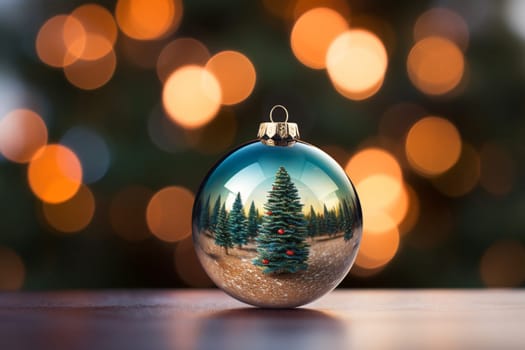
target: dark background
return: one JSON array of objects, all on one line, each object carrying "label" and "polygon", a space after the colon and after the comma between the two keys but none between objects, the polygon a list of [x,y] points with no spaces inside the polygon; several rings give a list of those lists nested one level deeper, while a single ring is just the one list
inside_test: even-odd
[{"label": "dark background", "polygon": [[[333,87],[324,70],[312,70],[297,61],[290,47],[290,34],[294,21],[283,5],[282,16],[269,10],[267,1],[183,1],[184,11],[179,28],[164,38],[148,41],[132,40],[120,31],[114,48],[117,58],[116,71],[107,84],[95,90],[84,90],[70,84],[61,69],[50,67],[39,59],[35,50],[36,35],[45,21],[55,15],[72,11],[85,1],[0,0],[0,118],[14,108],[31,108],[47,123],[49,144],[59,142],[72,127],[83,126],[95,131],[106,143],[110,158],[109,168],[101,179],[88,185],[95,197],[95,214],[88,226],[76,233],[60,233],[42,214],[43,203],[32,193],[27,180],[27,165],[0,159],[0,288],[34,290],[72,288],[140,288],[208,286],[187,243],[167,243],[146,232],[145,208],[150,197],[165,186],[182,186],[195,193],[209,168],[232,148],[255,137],[259,122],[267,119],[269,109],[275,104],[287,105],[292,120],[298,123],[304,140],[327,150],[344,166],[350,157],[364,147],[377,146],[387,149],[399,159],[405,179],[417,194],[420,204],[418,222],[411,231],[403,234],[395,257],[381,269],[350,274],[341,285],[345,287],[453,287],[522,286],[525,279],[525,192],[523,180],[525,152],[525,31],[514,28],[509,13],[525,19],[525,8],[516,15],[518,1],[348,1],[350,27],[364,27],[380,36],[388,52],[388,66],[382,87],[376,94],[362,101],[354,101],[341,96]],[[251,59],[257,74],[256,86],[250,96],[239,104],[222,107],[217,118],[198,132],[188,132],[173,124],[167,129],[173,143],[168,151],[158,148],[149,131],[152,118],[162,118],[162,86],[155,71],[155,61],[164,45],[179,37],[193,37],[206,45],[212,55],[223,50],[237,50]],[[403,152],[404,133],[384,133],[385,113],[399,103],[412,103],[431,115],[440,115],[455,124],[463,139],[480,154],[479,179],[487,174],[508,185],[508,190],[496,194],[480,182],[464,194],[451,197],[443,193],[427,178],[412,170]],[[467,68],[458,91],[440,96],[428,96],[412,84],[407,74],[407,56],[414,43],[412,32],[419,15],[434,7],[449,7],[463,18],[469,29],[468,46],[464,54]],[[111,207],[119,205],[135,230],[143,231],[140,240],[123,239],[111,223]],[[487,144],[496,145],[505,160],[484,162],[482,151]],[[412,125],[414,116],[401,113],[395,116],[393,125]],[[114,201],[118,194],[132,186],[141,186],[128,200]],[[93,1],[103,6],[114,14],[115,1]],[[337,2],[310,1],[313,7]],[[293,7],[293,0],[281,1]]]}]

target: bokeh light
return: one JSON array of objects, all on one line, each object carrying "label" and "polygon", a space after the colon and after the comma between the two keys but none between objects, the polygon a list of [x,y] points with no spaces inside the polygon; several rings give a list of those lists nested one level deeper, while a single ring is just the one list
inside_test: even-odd
[{"label": "bokeh light", "polygon": [[191,221],[194,196],[189,190],[183,187],[175,186],[171,186],[163,189],[156,193],[151,199],[148,205],[146,215],[148,226],[153,234],[158,238],[167,242],[175,242],[183,239],[187,237],[191,234]]},{"label": "bokeh light", "polygon": [[48,135],[47,128],[41,117],[33,111],[28,109],[17,109],[10,112],[0,120],[0,153],[6,158],[12,161],[20,163],[25,163],[30,161],[38,150],[46,144]]},{"label": "bokeh light", "polygon": [[340,14],[344,18],[349,18],[351,13],[350,12],[350,8],[348,2],[345,0],[294,0],[292,5],[293,9],[293,17],[296,19],[303,15],[305,13],[315,8],[327,8],[335,11]]},{"label": "bokeh light", "polygon": [[356,189],[359,195],[361,204],[364,211],[371,211],[384,210],[387,208],[398,199],[402,197],[402,183],[396,178],[389,175],[379,173],[377,174],[372,173],[365,179],[355,183]]},{"label": "bokeh light", "polygon": [[237,121],[231,109],[225,109],[227,108],[221,110],[216,118],[202,128],[195,130],[186,130],[184,134],[184,140],[187,145],[201,153],[208,154],[215,154],[224,152],[229,147],[233,144],[238,127],[237,126]]},{"label": "bokeh light", "polygon": [[93,90],[101,87],[107,83],[112,77],[115,71],[117,62],[115,52],[111,49],[108,54],[101,58],[96,60],[85,60],[81,59],[68,66],[64,67],[64,72],[67,80],[73,85],[81,89],[88,90]]},{"label": "bokeh light", "polygon": [[204,66],[210,57],[209,51],[205,45],[196,39],[190,38],[179,38],[167,44],[162,50],[158,58],[156,66],[157,74],[161,82],[163,82],[167,79],[169,75],[179,68],[186,65],[191,65]]},{"label": "bokeh light", "polygon": [[79,189],[75,195],[67,201],[57,204],[43,203],[43,211],[45,219],[49,225],[58,231],[65,233],[72,233],[80,231],[89,225],[93,217],[95,210],[95,200],[91,191],[88,187],[83,185]]},{"label": "bokeh light", "polygon": [[49,203],[60,203],[69,199],[75,195],[81,185],[82,179],[82,170],[80,161],[73,151],[63,145],[55,144],[44,146],[31,161],[28,168],[28,179],[32,192],[43,201]]},{"label": "bokeh light", "polygon": [[399,180],[402,180],[402,173],[400,165],[394,156],[386,150],[379,148],[372,147],[360,151],[352,156],[345,166],[345,170],[348,175],[353,181],[354,183],[358,183],[367,178],[371,174],[384,174]]},{"label": "bokeh light", "polygon": [[189,65],[180,68],[170,75],[164,86],[162,98],[165,111],[172,120],[183,127],[189,129],[195,129],[203,126],[212,120],[216,115],[219,110],[222,99],[222,94],[220,85],[216,77],[205,68],[193,65]]},{"label": "bokeh light", "polygon": [[407,67],[409,78],[416,87],[423,92],[430,95],[441,95],[450,92],[459,85],[463,77],[465,69],[465,62],[463,54],[456,44],[449,40],[441,37],[432,36],[423,39],[416,43],[409,53],[407,61]]},{"label": "bokeh light", "polygon": [[292,30],[290,40],[293,53],[300,62],[311,68],[318,69],[322,69],[326,67],[326,56],[330,45],[334,39],[348,29],[348,23],[339,13],[331,9],[320,7],[309,10],[305,13],[296,21]]},{"label": "bokeh light", "polygon": [[111,159],[108,146],[104,139],[93,129],[82,126],[75,126],[67,131],[61,139],[61,144],[65,145],[75,152],[81,163],[83,171],[83,182],[89,184],[97,181],[105,175],[109,167]]},{"label": "bokeh light", "polygon": [[150,233],[146,221],[146,212],[149,201],[154,192],[146,187],[133,185],[125,188],[119,191],[112,199],[109,210],[110,219],[110,223],[115,233],[122,238],[129,241],[138,241],[150,237]]},{"label": "bokeh light", "polygon": [[443,37],[452,41],[464,51],[468,47],[469,37],[469,30],[466,22],[459,14],[452,10],[447,8],[432,8],[419,16],[414,26],[414,38],[416,42],[431,36]]},{"label": "bokeh light", "polygon": [[442,175],[437,177],[432,180],[433,184],[439,191],[448,196],[453,197],[458,197],[466,194],[473,190],[478,184],[480,176],[480,161],[478,152],[470,145],[463,142],[460,156],[458,160],[447,172]]},{"label": "bokeh light", "polygon": [[86,60],[96,60],[106,55],[112,50],[117,38],[117,27],[112,15],[108,10],[101,6],[96,4],[86,4],[76,8],[68,19],[68,21],[75,19],[81,23],[86,33],[83,48],[80,52],[76,52],[70,49],[68,52],[78,58]]},{"label": "bokeh light", "polygon": [[516,166],[514,160],[506,149],[499,145],[492,143],[487,143],[482,146],[480,153],[481,168],[480,181],[481,186],[489,193],[498,196],[502,196],[511,192],[515,183],[516,177]]},{"label": "bokeh light", "polygon": [[487,287],[520,287],[525,281],[525,247],[519,241],[509,240],[502,240],[495,243],[487,249],[482,258],[480,264],[480,272],[482,280]]},{"label": "bokeh light", "polygon": [[177,243],[174,256],[175,268],[178,275],[188,286],[200,288],[210,287],[214,285],[202,267],[197,256],[193,245],[193,241],[191,237],[188,237]]},{"label": "bokeh light", "polygon": [[162,38],[171,33],[178,27],[183,13],[183,6],[181,0],[118,0],[116,7],[115,14],[120,29],[128,36],[134,39],[141,40],[150,40]]},{"label": "bokeh light", "polygon": [[[408,207],[406,211],[405,215],[403,219],[398,226],[400,235],[404,235],[412,231],[416,225],[418,221],[420,214],[420,201],[418,196],[415,190],[409,185],[405,183],[404,188],[405,193],[408,194]],[[391,212],[395,208],[391,208],[389,211],[392,218],[397,216]]]},{"label": "bokeh light", "polygon": [[419,173],[425,176],[436,176],[450,169],[458,160],[461,153],[461,137],[456,127],[448,120],[440,117],[430,116],[422,119],[415,123],[411,128],[406,139],[405,149],[408,160],[411,166]]},{"label": "bokeh light", "polygon": [[525,23],[523,19],[525,15],[525,2],[522,0],[505,0],[504,12],[505,18],[511,30],[523,40],[525,40]]},{"label": "bokeh light", "polygon": [[250,96],[254,88],[256,80],[256,72],[251,60],[240,52],[232,51],[222,51],[211,57],[205,66],[207,70],[213,74],[220,84],[222,95],[222,104],[227,105],[232,105],[241,102]]},{"label": "bokeh light", "polygon": [[386,71],[388,62],[387,52],[381,40],[374,34],[368,31],[359,29],[353,29],[345,32],[339,35],[330,45],[326,58],[326,66],[328,74],[336,90],[349,99],[358,100],[366,99],[376,93],[382,85]]},{"label": "bokeh light", "polygon": [[365,224],[359,252],[356,259],[356,265],[365,269],[376,269],[387,264],[395,255],[399,247],[400,238],[397,227],[392,221],[389,225],[388,221],[391,220],[388,215],[377,213],[375,213],[376,219],[373,215],[369,218],[373,219],[368,223],[386,223],[376,227],[375,225]]},{"label": "bokeh light", "polygon": [[17,253],[8,247],[0,246],[0,290],[14,291],[20,289],[23,285],[25,280],[26,272],[25,266],[23,261]]},{"label": "bokeh light", "polygon": [[41,61],[53,67],[64,67],[74,63],[84,50],[86,39],[86,32],[81,22],[75,18],[67,15],[58,15],[51,18],[44,23],[37,34],[36,41],[36,52]]}]

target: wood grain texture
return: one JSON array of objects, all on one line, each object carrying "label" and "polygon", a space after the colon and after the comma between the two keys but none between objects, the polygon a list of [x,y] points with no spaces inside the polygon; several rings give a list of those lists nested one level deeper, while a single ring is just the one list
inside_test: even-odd
[{"label": "wood grain texture", "polygon": [[189,291],[142,291],[7,293],[0,294],[0,349],[87,349],[91,350],[116,349],[229,349],[269,350],[286,349],[499,349],[525,349],[525,290],[419,290],[414,291],[382,290],[335,291],[318,301],[303,308],[287,310],[258,309],[249,307],[228,297],[220,291]]}]

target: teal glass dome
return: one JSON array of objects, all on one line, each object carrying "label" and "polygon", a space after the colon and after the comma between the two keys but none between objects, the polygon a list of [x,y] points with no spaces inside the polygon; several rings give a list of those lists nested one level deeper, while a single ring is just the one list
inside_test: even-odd
[{"label": "teal glass dome", "polygon": [[309,144],[299,141],[283,146],[270,145],[260,140],[256,140],[238,148],[219,161],[206,177],[196,197],[193,213],[193,235],[194,245],[202,266],[216,285],[232,296],[246,303],[261,307],[296,307],[310,302],[333,290],[348,273],[356,257],[362,234],[362,215],[359,201],[354,188],[344,171],[328,154]]}]

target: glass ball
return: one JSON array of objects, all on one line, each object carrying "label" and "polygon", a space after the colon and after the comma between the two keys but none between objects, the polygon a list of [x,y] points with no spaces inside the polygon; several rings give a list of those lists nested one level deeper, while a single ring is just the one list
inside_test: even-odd
[{"label": "glass ball", "polygon": [[362,234],[362,214],[356,191],[342,168],[327,154],[314,146],[300,141],[288,146],[271,146],[257,140],[242,146],[224,157],[207,175],[197,195],[193,213],[193,238],[196,251],[202,266],[217,286],[236,299],[258,307],[283,308],[296,307],[313,301],[334,289],[348,273],[356,257]]}]

